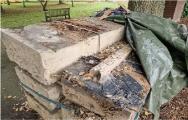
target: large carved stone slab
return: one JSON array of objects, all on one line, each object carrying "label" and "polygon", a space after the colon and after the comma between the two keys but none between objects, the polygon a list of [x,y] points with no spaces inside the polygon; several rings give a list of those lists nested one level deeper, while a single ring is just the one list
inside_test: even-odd
[{"label": "large carved stone slab", "polygon": [[[15,67],[16,73],[20,81],[22,86],[28,93],[32,94],[35,98],[36,99],[47,108],[50,110],[54,110],[56,107],[56,105],[52,103],[51,103],[45,99],[38,95],[39,94],[47,98],[54,101],[59,102],[59,101],[61,97],[61,88],[58,84],[48,85],[50,86],[44,85],[40,83],[34,79],[33,79],[29,73],[22,69],[17,66]],[[36,94],[37,92],[38,94]],[[33,90],[30,90],[31,89]],[[34,91],[36,92],[33,92]]]},{"label": "large carved stone slab", "polygon": [[116,24],[111,22],[98,20],[97,18],[88,18],[80,20],[74,20],[59,22],[49,23],[45,23],[27,26],[20,30],[16,30],[2,29],[2,40],[6,48],[7,53],[10,60],[15,62],[22,68],[26,70],[31,74],[33,78],[46,85],[49,85],[55,82],[60,78],[56,76],[63,68],[71,64],[83,56],[91,55],[103,49],[117,41],[123,38],[124,30],[124,26]]}]

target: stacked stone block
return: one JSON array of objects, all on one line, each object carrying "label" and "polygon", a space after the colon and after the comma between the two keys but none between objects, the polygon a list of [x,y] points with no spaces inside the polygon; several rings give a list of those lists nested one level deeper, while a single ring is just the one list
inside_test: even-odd
[{"label": "stacked stone block", "polygon": [[[86,18],[78,20],[73,20],[61,22],[45,23],[27,26],[22,29],[12,30],[6,29],[2,30],[2,40],[6,48],[9,59],[17,64],[15,68],[17,76],[20,80],[20,85],[24,88],[27,100],[31,108],[38,112],[44,119],[63,119],[67,120],[71,119],[80,120],[86,119],[82,114],[92,114],[95,119],[105,119],[112,120],[117,118],[122,119],[132,119],[138,110],[127,109],[125,110],[121,107],[117,108],[112,99],[106,99],[107,96],[99,95],[89,91],[86,85],[83,81],[88,81],[98,83],[98,82],[102,83],[104,79],[110,75],[112,71],[122,63],[128,56],[132,52],[129,46],[123,43],[116,43],[122,39],[123,39],[124,31],[124,26],[123,26],[110,22],[98,20],[97,18]],[[142,86],[146,85],[146,89],[144,89],[143,100],[144,100],[149,90],[149,86],[143,76],[142,80],[137,80],[144,82]],[[105,106],[101,106],[105,101],[109,105],[107,110]],[[98,56],[99,61],[97,62],[91,58]],[[90,66],[86,66],[88,60]],[[73,73],[77,69],[78,74]],[[139,104],[139,109],[143,105]],[[82,60],[83,65],[79,64]],[[86,61],[83,60],[89,56]],[[113,49],[116,45],[117,49]],[[92,85],[88,87],[92,88]]]}]

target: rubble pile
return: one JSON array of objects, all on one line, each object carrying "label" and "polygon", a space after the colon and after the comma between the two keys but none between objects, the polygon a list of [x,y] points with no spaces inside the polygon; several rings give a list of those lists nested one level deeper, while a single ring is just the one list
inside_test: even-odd
[{"label": "rubble pile", "polygon": [[75,20],[57,21],[50,23],[44,23],[27,26],[19,30],[12,30],[6,29],[2,30],[2,40],[6,48],[9,59],[17,64],[15,68],[17,76],[20,80],[20,84],[24,89],[29,106],[40,114],[45,119],[63,119],[84,120],[88,119],[99,120],[115,120],[113,119],[124,120],[133,119],[137,117],[139,112],[144,104],[150,89],[150,86],[143,73],[142,69],[131,48],[125,41],[121,41],[124,39],[124,26],[108,21],[103,21],[97,18],[83,18],[85,19]]}]

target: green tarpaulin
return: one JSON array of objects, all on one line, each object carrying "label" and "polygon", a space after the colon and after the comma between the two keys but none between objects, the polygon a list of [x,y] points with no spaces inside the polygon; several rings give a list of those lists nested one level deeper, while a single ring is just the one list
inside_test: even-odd
[{"label": "green tarpaulin", "polygon": [[148,108],[151,112],[155,114],[155,119],[159,119],[159,110],[161,105],[168,101],[180,91],[183,87],[187,86],[188,80],[188,37],[187,26],[178,24],[168,19],[163,18],[152,15],[142,13],[134,12],[129,13],[131,14],[123,15],[113,15],[108,17],[107,19],[121,24],[125,24],[125,28],[126,38],[129,42],[132,47],[136,52],[139,58],[148,80],[151,86],[151,91],[146,102]]}]

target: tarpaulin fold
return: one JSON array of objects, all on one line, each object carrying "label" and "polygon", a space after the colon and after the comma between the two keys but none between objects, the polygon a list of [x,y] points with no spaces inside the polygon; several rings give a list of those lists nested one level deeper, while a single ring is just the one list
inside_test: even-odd
[{"label": "tarpaulin fold", "polygon": [[131,46],[136,52],[139,58],[146,75],[147,79],[148,79],[151,86],[151,90],[146,103],[150,111],[155,114],[155,119],[159,119],[159,112],[160,106],[168,101],[180,91],[183,87],[187,86],[188,80],[188,33],[186,25],[181,25],[174,22],[169,19],[167,19],[148,14],[136,12],[131,12],[130,14],[118,15],[112,15],[105,19],[108,20],[113,21],[121,24],[125,24],[125,35],[127,40]]}]

